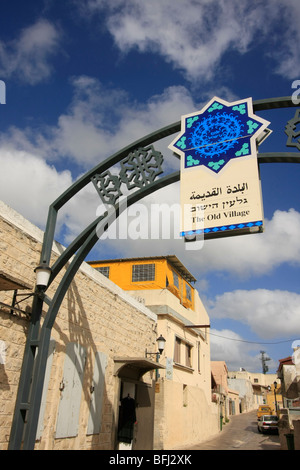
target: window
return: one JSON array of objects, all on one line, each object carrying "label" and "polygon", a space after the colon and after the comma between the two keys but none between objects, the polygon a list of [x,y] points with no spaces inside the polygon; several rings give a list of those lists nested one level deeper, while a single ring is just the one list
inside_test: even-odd
[{"label": "window", "polygon": [[190,287],[187,283],[186,285],[186,298],[190,301],[192,301],[192,294],[191,285]]},{"label": "window", "polygon": [[197,345],[197,353],[198,369],[199,374],[201,370],[201,353],[200,342],[198,342]]},{"label": "window", "polygon": [[185,358],[185,364],[186,366],[191,368],[192,367],[191,352],[192,348],[189,344],[185,344],[185,353],[186,351]]},{"label": "window", "polygon": [[74,437],[78,435],[80,410],[82,389],[87,353],[86,348],[76,343],[67,343],[63,376],[63,387],[60,400],[56,426],[56,438]]},{"label": "window", "polygon": [[104,267],[99,267],[95,269],[98,271],[106,277],[109,278],[110,267],[108,266]]},{"label": "window", "polygon": [[180,363],[180,353],[181,345],[181,341],[180,339],[176,337],[175,340],[174,358],[174,360],[175,363]]},{"label": "window", "polygon": [[185,367],[192,368],[192,345],[184,341],[177,337],[175,337],[174,358],[174,363],[179,364]]},{"label": "window", "polygon": [[178,275],[174,270],[173,273],[173,282],[175,286],[179,289],[179,279]]},{"label": "window", "polygon": [[132,282],[152,281],[155,280],[155,264],[153,263],[154,264],[133,265],[132,268]]},{"label": "window", "polygon": [[186,384],[183,384],[183,406],[186,407],[188,406],[188,389]]}]

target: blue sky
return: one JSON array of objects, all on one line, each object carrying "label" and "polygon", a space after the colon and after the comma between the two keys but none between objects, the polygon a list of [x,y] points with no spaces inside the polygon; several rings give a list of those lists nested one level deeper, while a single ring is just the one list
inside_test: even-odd
[{"label": "blue sky", "polygon": [[[26,1],[6,0],[1,2],[0,31],[0,79],[6,84],[6,104],[0,104],[0,198],[39,227],[44,228],[49,204],[82,174],[118,150],[145,135],[179,120],[182,115],[198,111],[214,96],[230,101],[251,97],[255,100],[292,95],[300,88],[294,81],[300,79],[299,35],[300,5],[298,0],[247,1],[233,0],[150,0],[146,2],[138,0],[58,0]],[[160,240],[101,240],[88,259],[176,254],[198,280],[197,286],[211,319],[211,355],[213,360],[225,360],[231,371],[243,367],[251,371],[261,371],[260,351],[264,350],[271,359],[268,364],[273,373],[277,368],[279,359],[292,354],[292,341],[300,338],[300,241],[299,166],[289,164],[265,164],[260,166],[266,230],[261,234],[206,241],[200,251],[188,251],[180,239]],[[56,238],[65,245],[91,221],[99,211],[100,201],[91,186],[61,212]],[[260,147],[260,152],[299,150],[286,147],[285,125],[295,114],[294,108],[258,113],[271,122],[272,135]],[[147,208],[162,201],[172,204],[179,201],[179,186],[175,184],[149,197],[145,203]],[[179,169],[178,161],[167,148],[175,136],[171,136],[154,145],[165,155],[165,173]]]}]

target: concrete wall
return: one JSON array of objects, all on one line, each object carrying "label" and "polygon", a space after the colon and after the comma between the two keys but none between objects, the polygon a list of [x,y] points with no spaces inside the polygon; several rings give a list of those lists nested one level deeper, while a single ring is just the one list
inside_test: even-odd
[{"label": "concrete wall", "polygon": [[219,432],[219,418],[218,405],[207,400],[204,391],[200,388],[164,379],[160,379],[156,393],[155,421],[156,423],[154,437],[155,449],[165,449],[169,450],[176,449],[190,445],[194,445],[205,440]]},{"label": "concrete wall", "polygon": [[[183,327],[189,321],[195,324],[209,324],[209,320],[205,310],[198,307],[196,312],[185,308],[177,302],[177,298],[167,291],[158,292],[150,291],[149,296],[145,291],[145,302],[158,316],[158,332],[163,335],[166,340],[165,349],[159,361],[166,366],[166,370],[160,372],[161,378],[155,393],[155,428],[154,441],[155,449],[174,449],[186,445],[199,443],[219,432],[219,420],[218,405],[211,402],[211,377],[209,336],[204,328],[196,330]],[[181,353],[179,362],[174,362],[174,356],[175,338],[181,338]],[[185,343],[191,347],[191,364],[187,367],[185,353]],[[160,301],[166,303],[158,305]]]},{"label": "concrete wall", "polygon": [[[161,380],[157,387],[155,397],[155,404],[154,449],[174,449],[179,446],[199,443],[219,432],[219,420],[218,405],[211,402],[211,378],[209,334],[206,328],[184,328],[186,324],[209,325],[209,318],[196,289],[194,293],[195,310],[185,308],[176,296],[166,289],[160,290],[149,290],[129,291],[132,295],[142,299],[146,306],[158,315],[158,331],[166,340],[165,349],[160,358],[160,363],[166,366],[166,370],[160,371]],[[181,342],[180,362],[174,362],[175,338],[179,338]],[[186,343],[191,347],[190,367],[186,363],[185,348]]]},{"label": "concrete wall", "polygon": [[267,374],[259,373],[255,372],[255,373],[244,370],[239,370],[241,371],[228,371],[228,377],[231,378],[249,380],[253,385],[258,384],[265,387],[273,385],[274,381],[277,381],[279,387],[280,383],[280,379],[278,379],[277,374]]},{"label": "concrete wall", "polygon": [[233,389],[239,392],[240,399],[241,403],[241,412],[245,412],[250,411],[254,409],[258,406],[255,401],[251,382],[242,378],[228,378],[228,386]]},{"label": "concrete wall", "polygon": [[[42,436],[36,445],[36,449],[114,449],[115,440],[115,427],[117,419],[119,394],[118,384],[119,379],[114,376],[114,360],[115,356],[144,357],[146,348],[153,350],[156,346],[156,315],[112,283],[84,262],[66,295],[53,328],[52,335],[55,345],[45,405]],[[29,321],[24,315],[11,315],[9,309],[0,308],[0,338],[1,342],[0,369],[0,450],[6,450],[8,443],[21,366]],[[6,205],[0,202],[0,270],[31,285],[33,291],[35,280],[34,269],[39,263],[43,233]],[[76,436],[60,439],[56,439],[56,428],[58,411],[63,392],[59,388],[64,379],[64,368],[66,357],[66,349],[71,342],[85,349],[84,371],[80,393],[79,428]],[[93,382],[94,365],[97,353],[103,354],[107,359],[104,382],[101,426],[99,434],[86,435],[92,397],[90,389]],[[11,305],[12,292],[1,291],[0,300]],[[53,261],[64,248],[56,243],[53,253]],[[58,282],[54,282],[47,293],[51,299]],[[21,304],[22,309],[31,308],[31,298]]]}]

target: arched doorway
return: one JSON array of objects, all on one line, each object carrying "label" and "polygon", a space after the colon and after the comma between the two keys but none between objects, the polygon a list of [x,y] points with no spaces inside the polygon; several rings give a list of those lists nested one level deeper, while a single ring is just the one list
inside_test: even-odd
[{"label": "arched doorway", "polygon": [[159,368],[164,368],[164,366],[145,358],[115,358],[115,375],[118,381],[118,394],[116,436],[116,449],[121,450],[153,450],[153,444],[154,422],[155,398],[155,381],[152,374],[150,373],[147,380],[142,380],[144,375]]}]

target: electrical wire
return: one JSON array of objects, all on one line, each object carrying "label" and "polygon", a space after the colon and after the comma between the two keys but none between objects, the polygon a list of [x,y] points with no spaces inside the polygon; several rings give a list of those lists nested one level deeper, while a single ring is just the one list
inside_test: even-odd
[{"label": "electrical wire", "polygon": [[284,340],[276,342],[266,342],[250,341],[233,338],[231,338],[215,334],[210,332],[209,334],[213,336],[219,337],[225,339],[233,341],[255,344],[267,344],[271,345],[274,344],[278,344],[282,343],[291,342],[295,341],[295,339]]}]

